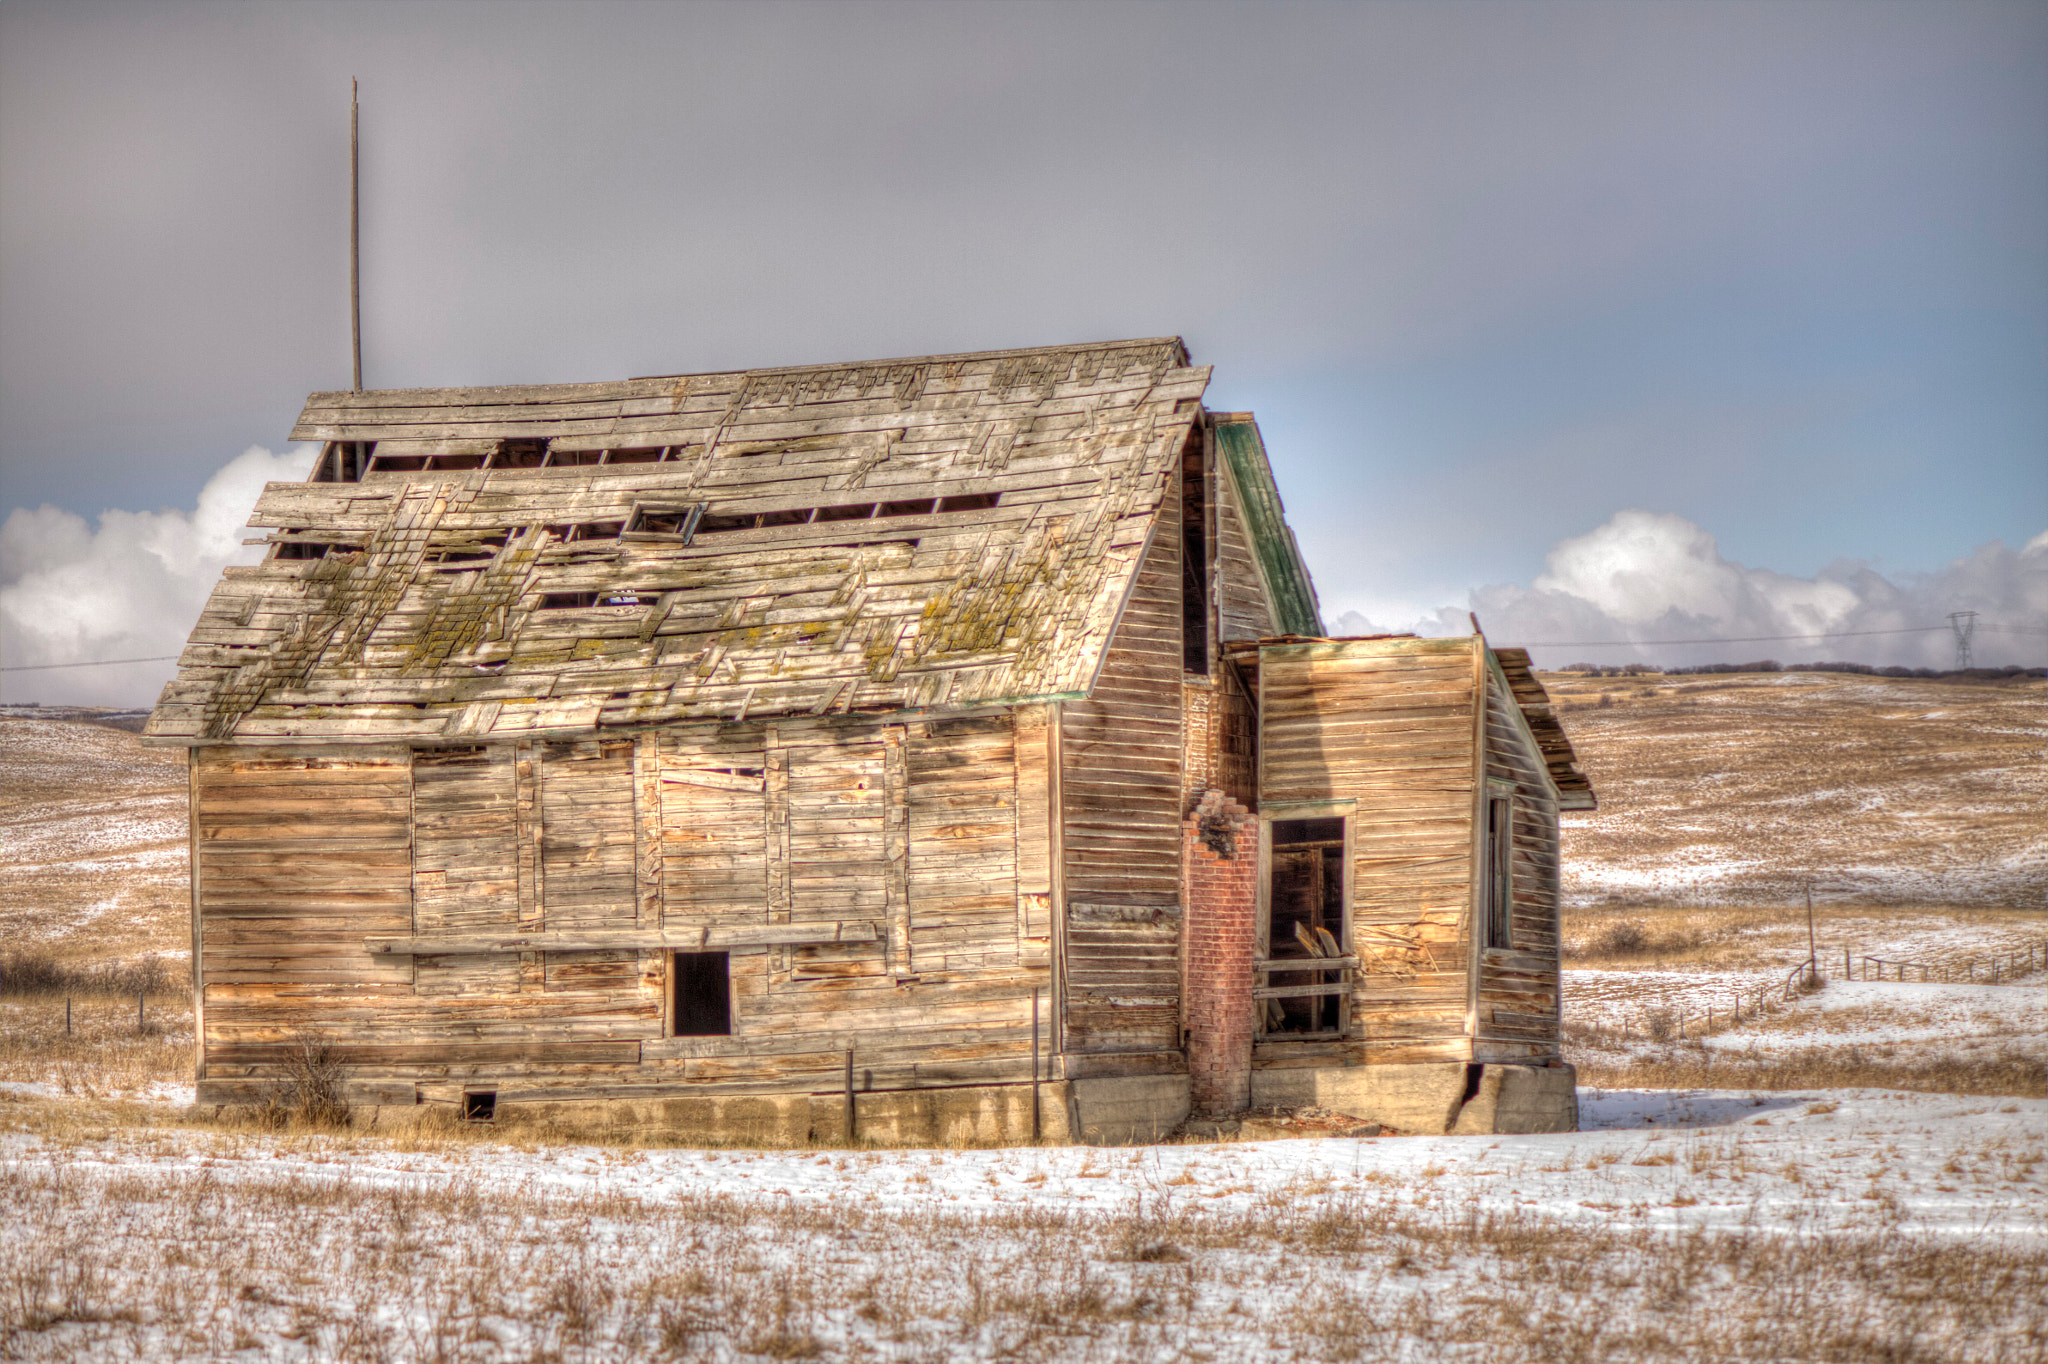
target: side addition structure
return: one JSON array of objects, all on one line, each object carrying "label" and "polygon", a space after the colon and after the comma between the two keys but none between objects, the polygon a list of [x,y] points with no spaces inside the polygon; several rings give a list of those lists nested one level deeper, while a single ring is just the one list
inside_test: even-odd
[{"label": "side addition structure", "polygon": [[324,449],[309,481],[268,487],[252,520],[273,530],[264,563],[225,571],[148,726],[149,739],[190,749],[199,1090],[204,1103],[261,1102],[309,1037],[333,1048],[354,1103],[459,1105],[466,1115],[566,1123],[620,1122],[757,1140],[1146,1140],[1201,1112],[1312,1103],[1414,1130],[1548,1130],[1573,1124],[1571,1072],[1558,1053],[1557,813],[1592,800],[1525,656],[1470,639],[1327,640],[1252,417],[1203,408],[1207,374],[1170,338],[819,367],[515,388],[314,393],[292,435]]}]

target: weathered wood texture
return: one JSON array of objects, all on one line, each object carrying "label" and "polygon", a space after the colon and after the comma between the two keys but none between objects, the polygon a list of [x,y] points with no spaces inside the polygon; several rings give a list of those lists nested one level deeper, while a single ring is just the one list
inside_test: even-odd
[{"label": "weathered wood texture", "polygon": [[[1319,637],[1323,630],[1313,584],[1292,532],[1285,521],[1282,503],[1256,422],[1251,413],[1213,413],[1212,426],[1220,481],[1229,484],[1231,502],[1245,545],[1256,562],[1276,633]],[[1222,638],[1236,638],[1226,629]]]},{"label": "weathered wood texture", "polygon": [[[511,745],[419,751],[412,761],[413,857],[413,932],[427,938],[520,931],[518,779]],[[415,981],[421,994],[451,994],[517,990],[520,979],[520,959],[493,955],[441,954],[414,958]]]},{"label": "weathered wood texture", "polygon": [[1558,796],[1560,810],[1594,810],[1595,798],[1589,781],[1578,762],[1545,688],[1535,679],[1527,650],[1503,647],[1494,651],[1505,680],[1539,749]]},{"label": "weathered wood texture", "polygon": [[1066,924],[1066,1038],[1069,1051],[1138,1051],[1179,1047],[1178,933],[1180,924],[1183,678],[1179,490],[1173,487],[1089,698],[1061,705],[1060,753]]},{"label": "weathered wood texture", "polygon": [[[854,1047],[864,1088],[1028,1079],[1032,990],[1048,987],[1046,890],[1020,895],[1020,842],[1042,889],[1049,876],[1045,713],[1034,710],[1036,765],[1020,765],[1009,711],[895,724],[852,716],[660,731],[649,744],[615,740],[417,750],[355,746],[197,750],[195,800],[205,873],[200,912],[208,1026],[203,1047],[215,1088],[278,1078],[290,1048],[307,1035],[333,1042],[357,1086],[411,1085],[446,1098],[468,1083],[558,1097],[705,1088],[734,1093],[836,1083],[844,1048]],[[667,947],[728,947],[735,1006],[733,1035],[708,1039],[664,1036]],[[652,777],[661,857],[640,856],[640,785]],[[1019,781],[1035,809],[1036,832],[1019,831]],[[535,841],[534,870],[521,874],[521,838]],[[521,911],[524,878],[534,880],[533,912]]]},{"label": "weathered wood texture", "polygon": [[1531,732],[1506,674],[1497,666],[1489,668],[1485,728],[1485,770],[1489,782],[1511,782],[1513,815],[1510,944],[1504,947],[1488,946],[1480,956],[1477,981],[1475,1059],[1487,1061],[1544,1061],[1560,1055],[1560,960],[1559,951],[1560,855],[1557,801],[1540,744]]},{"label": "weathered wood texture", "polygon": [[1215,536],[1214,559],[1219,636],[1222,641],[1258,640],[1278,634],[1276,616],[1244,517],[1236,482],[1228,467],[1219,461],[1211,470],[1211,501]]},{"label": "weathered wood texture", "polygon": [[[1257,652],[1261,734],[1259,789],[1262,813],[1285,818],[1285,802],[1353,801],[1353,943],[1362,962],[1351,1008],[1351,1055],[1362,1060],[1470,1059],[1467,1011],[1475,759],[1475,640],[1391,640],[1266,645]],[[1256,1058],[1261,1065],[1316,1059],[1318,1043],[1261,1041]]]},{"label": "weathered wood texture", "polygon": [[[164,742],[425,741],[584,734],[611,725],[982,705],[1086,691],[1199,408],[1207,377],[1172,339],[1053,350],[582,386],[315,395],[299,430],[306,439],[428,442],[526,437],[656,446],[681,456],[659,462],[370,474],[367,481],[270,485],[253,518],[316,557],[282,557],[225,572],[146,731]],[[634,530],[636,508],[704,508],[697,533]]]}]

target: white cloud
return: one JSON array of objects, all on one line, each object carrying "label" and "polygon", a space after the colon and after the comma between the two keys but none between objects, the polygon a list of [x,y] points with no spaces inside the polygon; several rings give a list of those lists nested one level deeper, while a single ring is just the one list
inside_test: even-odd
[{"label": "white cloud", "polygon": [[[1427,635],[1467,634],[1469,608],[1496,644],[1532,646],[1539,664],[1653,662],[1671,665],[1758,660],[1855,662],[1922,667],[1952,667],[1955,644],[1945,625],[1948,612],[1969,609],[1980,613],[1973,658],[1981,665],[2040,665],[2048,654],[2048,530],[2016,551],[1995,540],[1935,572],[1888,579],[1862,562],[1839,562],[1805,579],[1724,559],[1712,534],[1679,515],[1626,509],[1586,535],[1558,542],[1532,585],[1491,585],[1472,591],[1467,608],[1440,608],[1403,627]],[[1338,633],[1376,633],[1384,630],[1357,611],[1346,611],[1329,624]],[[1683,646],[1657,642],[1696,639],[1744,641]],[[1594,647],[1602,641],[1628,641],[1626,647]]]},{"label": "white cloud", "polygon": [[[210,477],[191,511],[168,509],[153,512],[105,511],[93,527],[79,515],[50,506],[15,509],[0,527],[0,653],[7,667],[178,654],[224,565],[254,562],[263,551],[240,545],[249,513],[266,482],[302,479],[311,467],[312,450],[291,450],[280,455],[254,445]],[[139,706],[152,704],[175,663],[155,663],[0,674],[0,684],[8,701]]]}]

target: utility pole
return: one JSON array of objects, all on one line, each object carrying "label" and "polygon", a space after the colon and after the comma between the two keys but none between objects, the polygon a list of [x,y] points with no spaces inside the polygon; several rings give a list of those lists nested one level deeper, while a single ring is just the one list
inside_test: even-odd
[{"label": "utility pole", "polygon": [[1962,610],[1950,613],[1947,617],[1953,631],[1956,643],[1956,669],[1965,670],[1972,666],[1971,639],[1978,613],[1972,610]]},{"label": "utility pole", "polygon": [[352,391],[360,392],[362,388],[362,369],[359,272],[359,177],[357,80],[351,77],[350,204],[350,300],[352,355]]}]

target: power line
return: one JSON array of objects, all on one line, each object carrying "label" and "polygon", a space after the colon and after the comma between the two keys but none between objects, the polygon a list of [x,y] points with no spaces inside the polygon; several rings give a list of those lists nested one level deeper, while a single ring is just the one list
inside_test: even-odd
[{"label": "power line", "polygon": [[1792,641],[1922,633],[1947,630],[1947,625],[1882,630],[1835,632],[1739,637],[1706,637],[1686,639],[1650,640],[1536,642],[1525,644],[1521,647],[1650,647],[1676,645]]},{"label": "power line", "polygon": [[[1652,647],[1680,645],[1797,641],[1900,635],[1947,631],[1952,627],[1941,625],[1880,630],[1815,632],[1808,633],[1741,637],[1704,637],[1685,639],[1535,642],[1521,644],[1524,648],[1605,647]],[[1975,629],[1981,632],[2048,636],[2048,630],[2013,626],[1979,625]]]},{"label": "power line", "polygon": [[0,672],[34,671],[56,669],[121,665],[126,664],[175,661],[180,655],[146,657],[45,664],[39,665],[15,665],[0,667]]}]

